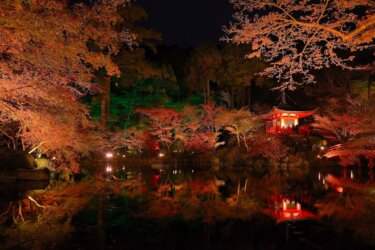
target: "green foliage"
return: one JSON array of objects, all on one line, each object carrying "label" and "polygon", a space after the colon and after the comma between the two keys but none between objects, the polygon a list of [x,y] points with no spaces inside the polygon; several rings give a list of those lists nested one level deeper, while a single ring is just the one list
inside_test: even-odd
[{"label": "green foliage", "polygon": [[202,104],[204,103],[204,99],[202,95],[195,95],[191,96],[189,100],[189,104],[193,106],[197,106]]}]

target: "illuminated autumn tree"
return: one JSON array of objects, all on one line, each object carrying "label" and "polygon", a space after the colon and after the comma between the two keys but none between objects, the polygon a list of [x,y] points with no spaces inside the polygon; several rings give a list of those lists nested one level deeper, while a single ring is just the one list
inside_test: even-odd
[{"label": "illuminated autumn tree", "polygon": [[12,136],[15,143],[21,143],[23,149],[31,152],[36,149],[54,155],[57,163],[65,169],[79,170],[77,164],[71,165],[80,153],[96,146],[100,141],[100,137],[92,134],[86,106],[81,103],[80,99],[94,90],[91,80],[93,76],[93,69],[105,68],[109,75],[114,75],[118,73],[117,66],[111,61],[111,56],[119,51],[119,47],[123,42],[132,43],[133,36],[126,30],[118,29],[121,19],[117,12],[127,1],[104,0],[98,1],[89,6],[82,3],[73,4],[68,1],[50,1],[44,0],[22,1],[8,1],[2,0],[0,12],[0,86],[0,123],[2,135],[11,128],[15,131]]},{"label": "illuminated autumn tree", "polygon": [[344,109],[335,112],[330,112],[322,116],[318,115],[314,116],[316,121],[313,125],[317,131],[321,132],[325,138],[327,138],[335,145],[326,152],[325,156],[329,158],[334,157],[340,157],[344,164],[352,162],[357,156],[364,156],[368,158],[371,163],[375,157],[375,113],[374,100],[358,100],[348,99],[345,105]]},{"label": "illuminated autumn tree", "polygon": [[255,136],[259,130],[261,126],[260,122],[259,117],[244,109],[239,110],[223,110],[220,114],[217,120],[225,130],[229,131],[231,134],[235,135],[237,139],[238,145],[241,145],[241,143],[245,146],[247,150],[249,150],[248,145],[248,140],[253,140]]},{"label": "illuminated autumn tree", "polygon": [[146,117],[146,121],[150,128],[150,133],[156,137],[157,137],[161,145],[165,147],[168,151],[171,146],[175,141],[181,137],[181,133],[182,123],[184,118],[183,113],[177,111],[172,109],[164,108],[137,108],[136,112]]},{"label": "illuminated autumn tree", "polygon": [[314,78],[310,71],[314,69],[320,69],[334,65],[350,70],[360,68],[355,66],[354,59],[355,52],[374,46],[375,8],[375,2],[364,0],[320,0],[316,1],[304,0],[299,1],[291,0],[278,0],[274,1],[268,0],[230,0],[235,8],[234,23],[225,29],[227,36],[224,40],[240,44],[245,43],[253,46],[248,58],[260,57],[271,64],[262,74],[278,79],[279,83],[278,89],[293,89],[300,85],[314,82]]}]

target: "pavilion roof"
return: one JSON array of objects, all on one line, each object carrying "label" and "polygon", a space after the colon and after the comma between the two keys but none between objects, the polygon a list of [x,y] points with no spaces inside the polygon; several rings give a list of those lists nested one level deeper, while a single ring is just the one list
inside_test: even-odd
[{"label": "pavilion roof", "polygon": [[292,110],[282,109],[278,107],[274,106],[272,110],[268,113],[264,115],[263,116],[264,119],[270,119],[274,118],[272,117],[273,115],[284,114],[295,114],[299,117],[297,118],[302,118],[313,115],[316,111],[318,109],[308,110]]},{"label": "pavilion roof", "polygon": [[285,114],[283,113],[290,114],[295,114],[299,117],[297,118],[302,118],[313,115],[316,111],[318,109],[310,109],[299,105],[295,102],[287,95],[283,91],[280,102],[278,105],[273,107],[271,111],[264,115],[263,116],[264,119],[272,119],[272,116],[278,114]]}]

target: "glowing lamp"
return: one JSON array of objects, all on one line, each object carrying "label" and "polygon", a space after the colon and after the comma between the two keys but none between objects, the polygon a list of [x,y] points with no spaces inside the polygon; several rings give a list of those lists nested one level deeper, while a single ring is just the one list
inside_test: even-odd
[{"label": "glowing lamp", "polygon": [[336,191],[339,193],[343,193],[344,190],[343,187],[339,186],[340,187],[336,187]]},{"label": "glowing lamp", "polygon": [[163,153],[159,153],[158,156],[160,158],[162,158],[166,155]]},{"label": "glowing lamp", "polygon": [[106,172],[109,173],[113,172],[112,171],[112,167],[111,166],[107,166],[106,168]]},{"label": "glowing lamp", "polygon": [[106,158],[109,159],[113,158],[113,153],[111,152],[107,152],[105,155]]}]

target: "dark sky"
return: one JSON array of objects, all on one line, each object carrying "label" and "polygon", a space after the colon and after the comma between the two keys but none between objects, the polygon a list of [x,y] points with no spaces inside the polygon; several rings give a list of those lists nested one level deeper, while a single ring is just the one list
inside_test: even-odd
[{"label": "dark sky", "polygon": [[229,0],[136,0],[136,3],[141,4],[149,15],[147,22],[142,22],[145,26],[153,28],[163,34],[163,39],[162,43],[167,45],[176,44],[186,47],[192,46],[206,41],[216,42],[223,36],[222,27],[223,26],[228,24],[232,14],[232,8],[228,1]]}]

